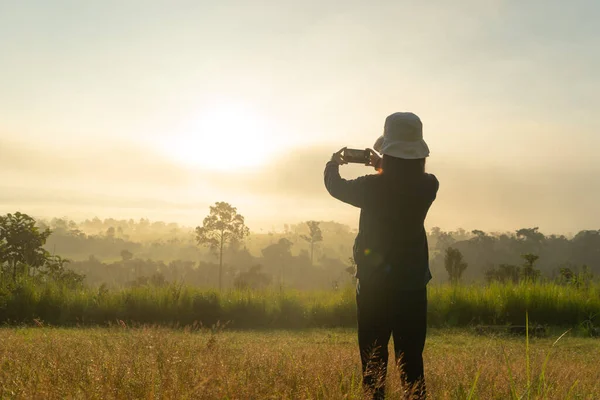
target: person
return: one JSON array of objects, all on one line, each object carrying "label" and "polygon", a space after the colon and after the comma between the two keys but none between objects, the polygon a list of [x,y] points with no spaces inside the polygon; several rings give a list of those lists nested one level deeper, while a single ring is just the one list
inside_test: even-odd
[{"label": "person", "polygon": [[364,389],[376,399],[383,399],[385,394],[385,379],[387,368],[389,338],[393,336],[395,357],[400,369],[403,382],[415,398],[425,398],[426,394],[422,353],[425,345],[427,313],[427,295],[426,286],[432,277],[429,268],[428,246],[424,222],[429,209],[437,195],[439,184],[435,176],[425,172],[425,160],[429,155],[429,148],[423,139],[422,122],[416,114],[405,112],[390,114],[385,120],[384,133],[374,145],[374,149],[383,154],[382,158],[372,149],[369,164],[379,172],[352,180],[342,179],[338,167],[346,163],[343,157],[345,148],[333,154],[325,169],[324,178],[326,189],[334,198],[361,209],[358,234],[353,249],[357,277],[356,294],[359,350],[361,355]]}]

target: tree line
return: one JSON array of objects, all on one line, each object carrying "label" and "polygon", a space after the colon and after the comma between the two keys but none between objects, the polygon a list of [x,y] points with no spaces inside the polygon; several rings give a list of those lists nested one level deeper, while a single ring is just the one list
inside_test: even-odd
[{"label": "tree line", "polygon": [[[275,286],[305,289],[338,287],[352,280],[353,263],[350,259],[355,231],[346,226],[332,222],[307,221],[296,225],[286,225],[283,232],[252,233],[246,225],[244,217],[230,204],[218,201],[209,210],[201,225],[191,229],[174,224],[127,220],[88,220],[78,224],[65,218],[42,221],[20,213],[3,215],[0,220],[0,261],[3,280],[15,279],[17,275],[37,276],[41,279],[50,279],[50,275],[76,281],[85,274],[85,282],[92,285],[132,286],[165,282],[179,282],[208,287],[258,287]],[[514,232],[492,234],[477,230],[448,232],[434,227],[429,233],[431,267],[435,282],[516,282],[542,279],[581,284],[600,275],[600,231],[582,231],[572,237],[560,235],[545,235],[536,228],[523,228]],[[134,241],[132,237],[153,238],[149,241]],[[85,227],[92,228],[94,233],[83,232]]]},{"label": "tree line", "polygon": [[528,280],[535,281],[539,279],[565,281],[590,280],[600,275],[600,230],[592,230],[582,231],[570,238],[563,235],[545,235],[536,227],[519,229],[512,233],[492,234],[477,230],[470,232],[461,231],[447,232],[434,228],[429,234],[431,255],[431,266],[433,274],[439,281],[485,282],[498,281],[502,282]]},{"label": "tree line", "polygon": [[[195,248],[205,246],[213,252],[216,259],[196,261],[177,259],[168,262],[139,257],[135,252],[139,246],[126,246],[120,252],[120,259],[112,261],[102,261],[93,254],[82,260],[70,260],[53,254],[45,248],[52,231],[46,226],[41,226],[31,217],[22,213],[8,214],[0,219],[0,270],[3,280],[11,279],[14,283],[18,277],[53,276],[66,281],[68,277],[75,284],[83,282],[93,286],[136,286],[149,285],[160,286],[170,282],[206,287],[230,287],[258,289],[273,285],[306,289],[338,287],[351,279],[347,264],[338,259],[321,256],[318,265],[313,264],[315,247],[322,239],[322,233],[318,222],[310,221],[306,223],[308,234],[299,237],[310,246],[310,251],[302,251],[297,255],[291,254],[292,240],[281,238],[263,248],[259,256],[252,255],[243,242],[250,232],[236,209],[227,203],[215,203],[202,225],[195,229]],[[108,243],[114,246],[129,244],[125,240],[107,236],[88,236],[81,232],[67,232],[69,239]]]}]

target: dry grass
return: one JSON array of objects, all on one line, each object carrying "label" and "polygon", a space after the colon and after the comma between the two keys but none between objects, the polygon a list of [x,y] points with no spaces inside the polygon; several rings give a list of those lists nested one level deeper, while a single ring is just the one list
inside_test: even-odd
[{"label": "dry grass", "polygon": [[[355,333],[350,330],[331,330],[244,332],[178,331],[165,328],[132,328],[120,327],[89,329],[17,328],[0,330],[0,398],[56,399],[71,398],[100,399],[187,399],[324,399],[361,398],[359,361]],[[510,375],[514,377],[514,390],[517,397],[527,398],[526,346],[524,338],[496,338],[474,335],[465,331],[437,330],[430,333],[426,349],[426,373],[431,399],[467,399],[476,380],[475,399],[512,399]],[[545,358],[555,339],[532,339],[530,345],[531,371],[530,399],[600,399],[600,341],[567,336],[554,346],[545,373],[545,381],[539,381]],[[392,368],[390,372],[389,398],[401,398],[397,375]]]}]

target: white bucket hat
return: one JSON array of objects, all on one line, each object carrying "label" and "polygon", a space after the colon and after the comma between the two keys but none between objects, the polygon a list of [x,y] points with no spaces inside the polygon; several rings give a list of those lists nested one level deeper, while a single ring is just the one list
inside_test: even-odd
[{"label": "white bucket hat", "polygon": [[428,157],[430,152],[426,143],[423,139],[422,123],[418,116],[410,112],[398,112],[388,116],[385,121],[383,136],[379,137],[374,145],[374,150],[385,155],[405,159],[419,159]]}]

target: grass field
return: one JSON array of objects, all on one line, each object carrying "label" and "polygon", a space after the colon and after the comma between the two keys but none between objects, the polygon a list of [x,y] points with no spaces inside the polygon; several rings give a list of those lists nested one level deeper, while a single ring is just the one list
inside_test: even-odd
[{"label": "grass field", "polygon": [[[350,287],[335,291],[314,291],[276,290],[250,291],[228,290],[221,293],[209,290],[172,284],[164,287],[145,287],[104,290],[96,288],[71,289],[53,284],[36,285],[26,281],[0,288],[0,323],[13,325],[28,324],[37,319],[54,326],[102,325],[119,320],[148,324],[192,326],[197,321],[209,326],[219,322],[230,322],[235,329],[290,329],[355,327],[356,322],[355,289]],[[439,328],[472,326],[479,324],[503,324],[522,325],[527,311],[532,324],[591,330],[600,326],[600,284],[579,288],[551,283],[510,285],[495,284],[490,286],[474,285],[469,286],[431,285],[429,289],[428,322],[430,326]]]},{"label": "grass field", "polygon": [[[349,329],[277,331],[179,330],[156,327],[129,328],[123,325],[110,328],[4,328],[0,330],[0,398],[55,399],[73,398],[90,399],[323,399],[361,399],[360,367],[354,331]],[[469,330],[434,329],[430,331],[425,354],[427,384],[432,399],[569,399],[600,399],[600,340],[566,335],[553,346],[561,331],[553,332],[549,338],[531,338],[528,350],[525,337],[480,336]],[[388,389],[390,399],[401,399],[398,375],[391,368]],[[527,354],[531,364],[527,369]]]}]

